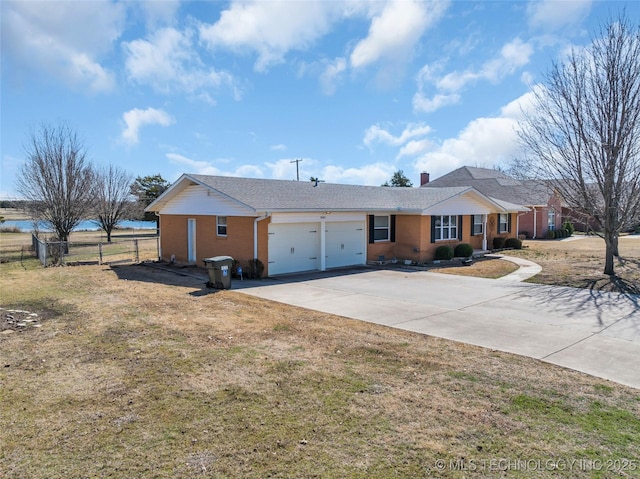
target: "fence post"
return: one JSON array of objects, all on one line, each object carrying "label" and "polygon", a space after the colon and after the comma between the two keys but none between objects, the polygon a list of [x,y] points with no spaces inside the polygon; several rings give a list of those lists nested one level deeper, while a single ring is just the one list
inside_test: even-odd
[{"label": "fence post", "polygon": [[134,239],[135,258],[135,262],[138,263],[139,261],[139,253],[138,242],[138,238]]},{"label": "fence post", "polygon": [[102,242],[99,242],[99,264],[102,265],[103,259]]}]

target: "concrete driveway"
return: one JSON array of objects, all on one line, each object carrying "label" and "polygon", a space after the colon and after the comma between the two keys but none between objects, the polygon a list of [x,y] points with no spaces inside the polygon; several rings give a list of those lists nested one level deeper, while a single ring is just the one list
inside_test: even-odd
[{"label": "concrete driveway", "polygon": [[411,270],[380,270],[363,268],[335,273],[301,274],[285,278],[256,281],[234,281],[232,288],[246,294],[310,309],[531,357],[631,386],[640,389],[640,296],[629,296],[563,287],[551,287],[511,281],[485,279]]}]

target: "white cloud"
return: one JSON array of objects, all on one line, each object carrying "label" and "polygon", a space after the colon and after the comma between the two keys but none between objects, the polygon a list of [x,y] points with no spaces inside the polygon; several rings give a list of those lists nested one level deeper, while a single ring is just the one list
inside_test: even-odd
[{"label": "white cloud", "polygon": [[329,2],[295,2],[278,0],[266,2],[261,1],[233,2],[227,10],[223,11],[217,23],[200,27],[200,37],[212,50],[223,47],[242,52],[254,52],[259,55],[254,67],[258,71],[265,71],[272,65],[282,62],[287,52],[291,50],[304,50],[328,32],[334,20],[342,15],[342,8],[339,3]]},{"label": "white cloud", "polygon": [[520,78],[522,82],[526,85],[530,85],[533,84],[535,78],[533,73],[526,71],[522,73]]},{"label": "white cloud", "polygon": [[176,164],[188,168],[188,173],[197,174],[219,176],[248,177],[264,177],[263,171],[260,167],[253,165],[242,165],[231,171],[226,171],[221,169],[214,165],[214,163],[220,163],[225,164],[229,163],[229,159],[217,159],[213,161],[202,161],[194,160],[179,154],[173,153],[167,153],[166,156],[172,164]]},{"label": "white cloud", "polygon": [[414,111],[419,112],[433,112],[445,106],[455,104],[459,102],[462,97],[458,94],[435,94],[432,98],[428,98],[419,90],[413,97],[412,103]]},{"label": "white cloud", "polygon": [[420,140],[413,140],[406,143],[400,150],[396,157],[396,161],[397,160],[405,156],[409,156],[414,157],[423,153],[424,153],[430,149],[433,143],[427,139],[422,139]]},{"label": "white cloud", "polygon": [[340,80],[347,67],[347,63],[345,58],[341,57],[334,60],[334,61],[328,64],[323,72],[320,76],[320,82],[323,92],[327,95],[333,95],[336,90],[336,85]]},{"label": "white cloud", "polygon": [[123,113],[123,119],[126,125],[126,127],[122,133],[122,137],[128,144],[135,144],[139,142],[139,129],[144,126],[156,124],[167,127],[176,121],[169,115],[165,111],[152,108],[148,108],[144,110],[138,109],[137,108]]},{"label": "white cloud", "polygon": [[125,65],[129,78],[141,84],[151,85],[156,91],[167,93],[176,91],[194,94],[196,98],[209,103],[216,103],[207,90],[218,88],[225,85],[231,87],[237,97],[240,91],[233,78],[229,73],[217,71],[213,68],[206,67],[199,57],[193,45],[193,31],[187,30],[183,32],[171,27],[167,27],[156,31],[147,38],[122,43],[126,57]]},{"label": "white cloud", "polygon": [[100,57],[110,52],[114,43],[121,34],[125,25],[126,9],[125,4],[102,1],[90,2],[2,2],[1,26],[3,33],[2,53],[15,62],[12,74],[16,74],[24,70],[34,72],[43,72],[56,78],[69,85],[82,87],[88,86],[91,91],[98,92],[111,90],[115,85],[115,75],[99,62]]},{"label": "white cloud", "polygon": [[140,7],[143,11],[146,18],[146,22],[151,28],[161,24],[169,24],[173,21],[180,6],[180,0],[162,0],[160,1],[148,1],[136,2],[135,5]]},{"label": "white cloud", "polygon": [[[265,178],[292,180],[296,180],[296,173],[295,164],[291,164],[292,158],[279,159],[275,162],[266,162],[262,165],[242,165],[234,169],[223,169],[216,165],[229,163],[228,159],[218,159],[211,161],[198,161],[176,153],[167,153],[166,156],[172,164],[178,165],[182,168],[186,168],[189,173],[222,176]],[[393,165],[386,163],[377,163],[358,167],[346,168],[334,165],[320,166],[319,162],[311,158],[303,158],[299,165],[300,169],[300,181],[307,181],[312,175],[328,183],[358,184],[379,186],[390,178],[396,170]]]},{"label": "white cloud", "polygon": [[361,167],[346,168],[339,166],[331,165],[323,167],[318,177],[322,180],[332,183],[359,184],[373,186],[379,186],[390,179],[395,171],[394,165],[387,163],[374,163],[376,164],[365,165]]},{"label": "white cloud", "polygon": [[[443,64],[426,65],[421,69],[417,76],[418,89],[413,98],[413,109],[417,112],[433,112],[444,106],[458,103],[461,98],[459,94],[468,84],[483,80],[497,84],[507,76],[513,74],[520,68],[528,64],[534,51],[533,47],[530,43],[524,42],[520,38],[516,38],[510,42],[504,45],[498,55],[486,62],[477,70],[455,71],[442,76],[437,75],[443,69]],[[429,95],[425,92],[433,85],[437,93]]]},{"label": "white cloud", "polygon": [[592,0],[575,0],[569,1],[544,0],[540,1],[530,1],[527,7],[527,12],[529,19],[529,24],[533,27],[548,31],[554,31],[566,26],[580,24],[589,14],[592,4]]},{"label": "white cloud", "polygon": [[528,43],[523,42],[518,37],[503,46],[498,56],[484,63],[478,71],[469,70],[462,72],[453,72],[446,75],[437,81],[436,86],[441,90],[456,92],[459,91],[469,83],[479,80],[485,80],[496,83],[508,75],[513,73],[519,68],[529,63],[530,58],[534,51],[532,46]]},{"label": "white cloud", "polygon": [[363,142],[369,149],[375,143],[381,143],[393,146],[399,146],[403,145],[413,138],[427,136],[431,131],[431,127],[422,123],[418,123],[416,124],[408,124],[399,136],[395,136],[380,126],[378,125],[372,125],[366,130]]},{"label": "white cloud", "polygon": [[193,160],[182,155],[174,153],[167,153],[166,156],[170,161],[171,163],[184,166],[188,168],[188,173],[208,175],[216,175],[214,176],[222,175],[222,171],[210,163],[211,162]]},{"label": "white cloud", "polygon": [[533,107],[535,92],[544,87],[540,85],[535,85],[532,91],[526,93],[501,108],[501,117],[508,118],[518,121],[522,119],[527,112]]},{"label": "white cloud", "polygon": [[[285,159],[280,159],[275,162],[266,162],[265,164],[270,172],[270,177],[276,179],[295,180],[297,175],[296,164],[292,162],[297,158],[283,158]],[[298,169],[301,180],[305,180],[312,176],[310,172],[314,170],[316,162],[309,158],[302,158],[298,165]]]},{"label": "white cloud", "polygon": [[[378,64],[377,83],[383,86],[398,80],[400,71],[411,58],[420,39],[427,29],[442,18],[449,4],[448,0],[419,1],[415,0],[393,0],[382,2],[317,1],[297,2],[277,0],[268,2],[251,0],[245,2],[233,1],[228,9],[224,10],[216,23],[200,25],[200,40],[211,49],[228,49],[236,52],[258,55],[253,68],[257,71],[264,72],[274,65],[285,61],[285,56],[291,51],[306,51],[322,38],[329,34],[337,23],[345,20],[360,19],[370,22],[367,37],[344,44],[345,56],[338,56],[332,61],[323,60],[311,61],[310,65],[323,64],[322,68],[311,68],[318,74],[321,87],[326,95],[334,94],[337,86],[349,68],[359,69]],[[306,62],[302,69],[308,71]]]},{"label": "white cloud", "polygon": [[531,93],[528,93],[501,108],[501,116],[489,118],[479,118],[472,121],[462,130],[456,138],[449,138],[444,141],[436,148],[420,157],[414,164],[416,171],[428,171],[434,179],[461,166],[468,165],[485,165],[489,167],[504,164],[510,161],[520,153],[520,148],[517,135],[518,123],[522,116],[522,109],[526,109],[531,101]]},{"label": "white cloud", "polygon": [[427,28],[440,19],[448,6],[448,2],[432,2],[396,0],[387,3],[381,12],[372,19],[367,37],[359,42],[353,50],[350,57],[350,63],[353,68],[360,68],[365,67],[382,59],[391,60],[395,63],[400,59],[405,60],[412,53],[415,46]]},{"label": "white cloud", "polygon": [[[320,162],[312,158],[304,157],[298,165],[300,181],[306,181],[311,177],[317,177],[327,182],[357,184],[381,184],[390,177],[394,170],[392,165],[379,163],[372,165],[368,165],[358,168],[345,168],[334,165],[321,166]],[[295,180],[297,174],[295,164],[291,163],[297,158],[286,158],[273,162],[267,162],[266,165],[271,173],[270,177],[277,179]]]},{"label": "white cloud", "polygon": [[382,9],[373,15],[367,37],[358,42],[352,51],[349,60],[350,67],[356,71],[375,65],[377,71],[374,77],[374,81],[377,86],[384,89],[397,85],[403,77],[405,67],[412,58],[419,43],[426,30],[442,18],[449,4],[448,1],[392,0],[382,5]]},{"label": "white cloud", "polygon": [[270,148],[271,151],[284,151],[287,149],[286,145],[282,144],[275,144],[277,145],[272,145]]}]

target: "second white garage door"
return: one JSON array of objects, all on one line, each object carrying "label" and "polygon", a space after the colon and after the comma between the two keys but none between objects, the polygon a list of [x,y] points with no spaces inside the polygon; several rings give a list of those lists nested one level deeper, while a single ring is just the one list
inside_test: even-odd
[{"label": "second white garage door", "polygon": [[364,230],[365,226],[364,222],[327,222],[325,225],[326,236],[325,240],[326,248],[326,268],[331,268],[365,264],[365,250],[366,246]]},{"label": "second white garage door", "polygon": [[320,269],[320,238],[319,223],[296,223],[294,224],[269,224],[269,275],[274,275],[295,272],[315,270]]}]

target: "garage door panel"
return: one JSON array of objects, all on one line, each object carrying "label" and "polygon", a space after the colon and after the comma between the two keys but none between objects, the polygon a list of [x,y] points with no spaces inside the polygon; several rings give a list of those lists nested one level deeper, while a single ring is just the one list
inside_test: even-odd
[{"label": "garage door panel", "polygon": [[338,222],[334,223],[326,223],[325,227],[326,235],[325,239],[326,245],[326,268],[332,268],[363,264],[365,256],[365,239],[364,222]]},{"label": "garage door panel", "polygon": [[319,224],[311,223],[302,223],[298,224],[269,224],[269,274],[271,275],[319,269],[320,265],[319,256]]}]

